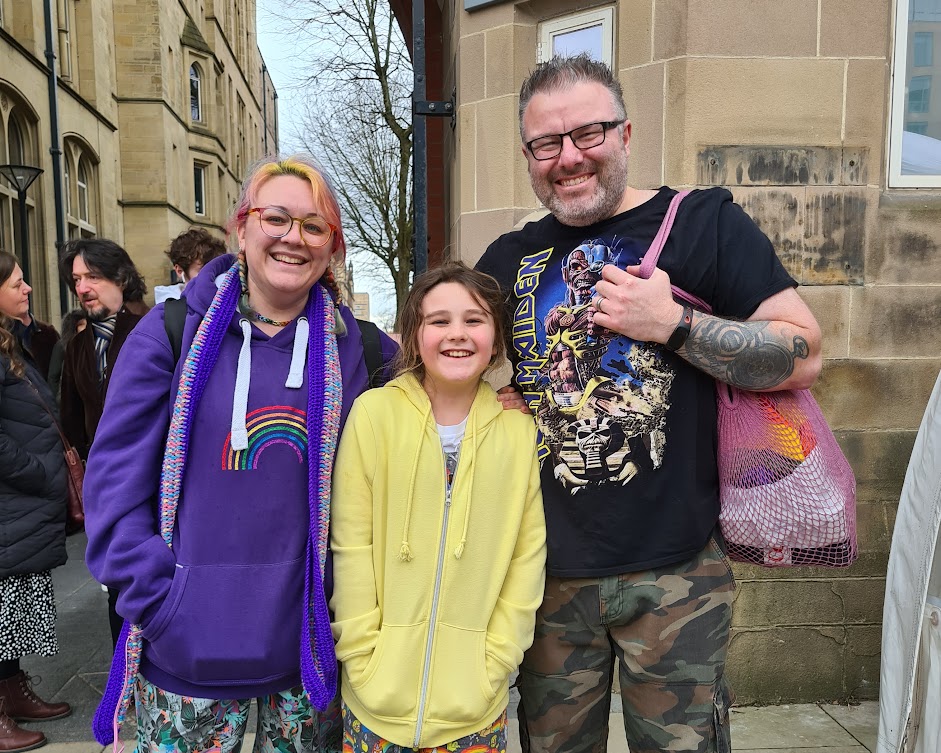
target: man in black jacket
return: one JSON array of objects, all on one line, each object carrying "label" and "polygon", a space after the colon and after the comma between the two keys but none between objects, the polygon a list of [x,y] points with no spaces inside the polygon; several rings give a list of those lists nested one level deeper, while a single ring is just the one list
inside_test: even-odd
[{"label": "man in black jacket", "polygon": [[[126,338],[148,309],[142,300],[147,290],[143,278],[124,249],[112,241],[98,238],[72,240],[63,247],[59,261],[60,275],[78,299],[88,319],[88,326],[71,339],[66,350],[61,383],[61,415],[64,434],[83,459],[87,458],[103,409],[111,372]],[[118,593],[109,589],[109,618],[113,641],[116,645],[123,622],[114,609]]]}]

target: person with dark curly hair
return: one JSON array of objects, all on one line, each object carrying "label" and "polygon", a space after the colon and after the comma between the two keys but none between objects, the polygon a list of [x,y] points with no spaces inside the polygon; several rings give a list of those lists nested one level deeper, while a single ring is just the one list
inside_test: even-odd
[{"label": "person with dark curly hair", "polygon": [[[63,247],[59,261],[60,276],[78,298],[89,324],[73,337],[66,349],[60,388],[60,406],[63,430],[66,437],[84,459],[88,456],[101,417],[113,367],[125,340],[149,308],[142,300],[147,290],[142,276],[125,250],[113,241],[99,238],[72,240]],[[117,641],[122,622],[113,608],[118,594],[109,589],[109,614],[113,643]]]},{"label": "person with dark curly hair", "polygon": [[66,437],[85,459],[100,419],[112,367],[127,336],[149,307],[142,300],[147,291],[143,278],[125,250],[113,241],[99,238],[73,240],[64,246],[59,259],[60,275],[71,291],[77,296],[91,326],[76,335],[66,350],[61,386],[62,420]]},{"label": "person with dark curly hair", "polygon": [[175,237],[166,252],[178,280],[177,284],[154,286],[155,302],[160,303],[170,298],[179,298],[187,284],[195,277],[206,263],[229,252],[224,241],[214,236],[203,228],[191,228]]}]

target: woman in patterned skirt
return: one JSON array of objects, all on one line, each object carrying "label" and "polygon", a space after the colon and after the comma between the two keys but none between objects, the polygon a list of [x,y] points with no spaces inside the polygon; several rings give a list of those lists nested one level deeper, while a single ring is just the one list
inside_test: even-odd
[{"label": "woman in patterned skirt", "polygon": [[56,618],[51,569],[65,563],[66,473],[62,446],[54,418],[55,399],[27,348],[13,332],[28,331],[30,289],[13,254],[0,251],[0,531],[4,532],[0,540],[0,751],[7,753],[29,750],[45,745],[46,737],[40,732],[19,728],[17,721],[37,722],[64,717],[72,711],[68,703],[46,703],[34,693],[28,675],[20,668],[20,658],[28,654],[53,655],[59,651],[55,631]]}]

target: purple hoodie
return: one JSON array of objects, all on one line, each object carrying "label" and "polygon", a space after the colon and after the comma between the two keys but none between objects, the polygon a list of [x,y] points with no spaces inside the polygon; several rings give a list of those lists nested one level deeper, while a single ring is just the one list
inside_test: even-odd
[{"label": "purple hoodie", "polygon": [[[297,321],[270,338],[252,326],[247,371],[240,313],[234,312],[221,342],[219,353],[193,417],[171,550],[160,537],[157,504],[163,454],[180,372],[188,347],[217,289],[217,280],[235,261],[227,255],[209,263],[186,290],[187,312],[181,360],[175,364],[164,326],[162,306],[157,306],[133,329],[115,365],[105,408],[88,461],[84,489],[88,531],[87,565],[97,580],[119,590],[118,614],[143,628],[142,674],[159,688],[178,694],[210,698],[254,697],[284,690],[300,684],[299,645],[304,605],[304,574],[309,525],[306,434],[307,370],[294,349]],[[343,388],[341,426],[354,399],[366,388],[367,376],[360,333],[350,310],[341,309],[348,334],[337,338]],[[248,393],[235,389],[241,352]],[[395,353],[396,343],[384,336],[381,345],[386,363]],[[247,436],[247,449],[233,450],[233,434]],[[295,378],[292,388],[284,386],[290,372]],[[331,578],[328,567],[325,586],[329,596]]]}]

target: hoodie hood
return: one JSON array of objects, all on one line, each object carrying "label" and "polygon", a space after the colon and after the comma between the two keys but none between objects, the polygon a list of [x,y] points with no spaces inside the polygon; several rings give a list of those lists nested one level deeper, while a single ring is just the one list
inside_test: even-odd
[{"label": "hoodie hood", "polygon": [[187,285],[185,295],[189,307],[204,317],[221,283],[220,276],[225,274],[238,261],[234,254],[226,254],[210,261],[205,265],[197,276]]},{"label": "hoodie hood", "polygon": [[[468,417],[468,430],[474,422],[480,430],[494,421],[501,413],[503,409],[496,397],[496,393],[487,381],[481,380]],[[420,413],[431,416],[431,406],[430,399],[421,384],[415,376],[409,373],[401,375],[389,381],[385,388],[401,390]]]},{"label": "hoodie hood", "polygon": [[[467,540],[473,493],[473,482],[480,440],[503,410],[492,387],[481,379],[467,419],[465,434],[461,444],[460,474],[471,478],[459,545],[454,551],[455,558],[461,559]],[[415,439],[415,445],[412,449],[406,505],[399,556],[404,562],[411,560],[412,554],[409,536],[416,479],[421,462],[421,453],[425,442],[440,443],[429,397],[416,377],[411,374],[405,374],[387,383],[386,389],[400,390],[421,415],[421,423],[425,428]]]}]

